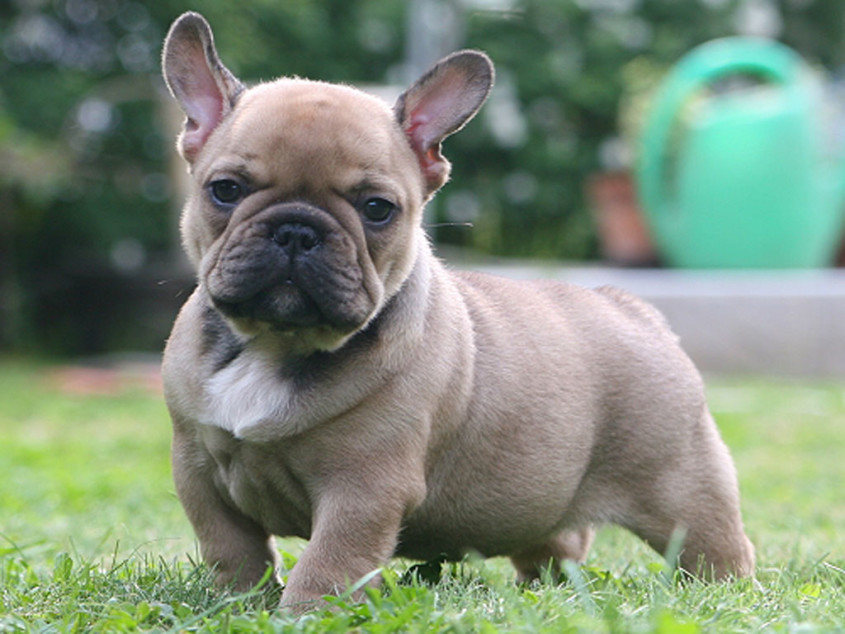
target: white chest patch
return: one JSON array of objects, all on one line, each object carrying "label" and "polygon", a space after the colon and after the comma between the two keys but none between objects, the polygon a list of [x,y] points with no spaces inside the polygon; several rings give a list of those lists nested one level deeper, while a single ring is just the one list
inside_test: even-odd
[{"label": "white chest patch", "polygon": [[228,430],[236,437],[246,439],[265,440],[286,435],[293,406],[294,395],[290,382],[281,377],[277,366],[263,356],[246,351],[231,363],[208,379],[205,384],[205,406],[198,422]]}]

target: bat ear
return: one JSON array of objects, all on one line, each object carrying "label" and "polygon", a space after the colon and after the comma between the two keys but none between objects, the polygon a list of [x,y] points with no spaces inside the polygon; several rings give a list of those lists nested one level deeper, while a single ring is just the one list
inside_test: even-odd
[{"label": "bat ear", "polygon": [[488,96],[493,83],[494,73],[493,64],[486,54],[476,51],[466,50],[457,52],[441,60],[403,93],[394,105],[394,113],[419,161],[426,182],[428,195],[432,194],[447,181],[451,164],[442,156],[440,148],[442,140],[461,129],[478,111]]},{"label": "bat ear", "polygon": [[216,50],[210,26],[202,15],[188,11],[174,21],[165,40],[162,64],[164,79],[171,93],[187,117],[184,128],[178,140],[179,151],[187,161],[193,162],[213,131],[233,108],[237,98],[244,89],[243,84],[221,63]]}]

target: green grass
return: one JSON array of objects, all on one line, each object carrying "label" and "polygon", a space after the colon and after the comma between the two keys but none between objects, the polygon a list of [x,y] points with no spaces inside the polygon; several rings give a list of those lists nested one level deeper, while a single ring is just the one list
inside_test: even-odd
[{"label": "green grass", "polygon": [[[74,395],[59,390],[50,368],[12,360],[0,361],[0,632],[131,631],[336,632],[635,632],[762,631],[785,632],[845,631],[845,385],[764,380],[709,380],[711,404],[726,441],[731,446],[740,476],[747,529],[758,550],[758,578],[725,584],[680,583],[668,574],[660,558],[627,533],[610,527],[601,531],[585,568],[571,569],[568,583],[549,581],[526,588],[516,586],[506,560],[471,560],[446,567],[440,581],[431,586],[406,578],[410,562],[394,561],[385,572],[386,583],[360,604],[337,599],[335,608],[296,620],[275,611],[258,595],[231,595],[213,590],[205,567],[198,565],[194,538],[173,491],[169,466],[170,425],[160,396],[131,386],[107,396]],[[302,541],[280,541],[286,563],[292,565],[303,546]]]}]

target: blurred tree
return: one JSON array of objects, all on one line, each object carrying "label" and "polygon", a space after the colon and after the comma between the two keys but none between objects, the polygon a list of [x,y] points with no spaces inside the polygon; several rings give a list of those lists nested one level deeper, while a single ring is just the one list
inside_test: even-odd
[{"label": "blurred tree", "polygon": [[[405,83],[403,60],[410,34],[423,26],[408,21],[410,3],[373,0],[251,0],[247,2],[164,0],[15,0],[0,3],[0,349],[33,342],[49,352],[79,353],[131,346],[158,348],[185,286],[173,264],[176,191],[168,169],[174,141],[164,122],[158,64],[161,41],[172,18],[196,6],[212,23],[223,59],[239,77],[265,80],[284,73],[358,83]],[[619,104],[634,71],[645,67],[655,77],[698,42],[736,32],[741,15],[773,16],[778,35],[810,59],[828,65],[843,63],[842,12],[839,3],[809,0],[436,0],[415,19],[433,22],[456,14],[463,45],[488,50],[498,67],[497,86],[479,121],[447,142],[446,152],[454,164],[453,179],[431,207],[427,219],[437,240],[499,255],[578,259],[596,256],[591,220],[583,198],[582,183],[593,170],[624,165],[618,137]]]}]

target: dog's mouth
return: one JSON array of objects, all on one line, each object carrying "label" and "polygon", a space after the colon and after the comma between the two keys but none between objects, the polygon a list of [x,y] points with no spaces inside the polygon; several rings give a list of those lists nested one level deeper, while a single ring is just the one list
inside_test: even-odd
[{"label": "dog's mouth", "polygon": [[319,325],[330,320],[325,319],[317,303],[293,284],[285,283],[259,293],[245,300],[233,300],[226,297],[211,296],[215,307],[225,316],[235,321],[242,320],[263,322],[271,325],[274,329],[284,331]]},{"label": "dog's mouth", "polygon": [[325,221],[315,221],[310,215],[285,213],[266,213],[236,228],[226,237],[205,277],[206,286],[216,308],[234,323],[260,322],[277,331],[295,331],[312,327],[326,327],[341,333],[350,333],[362,327],[373,313],[376,303],[367,290],[356,247],[350,237]]}]

